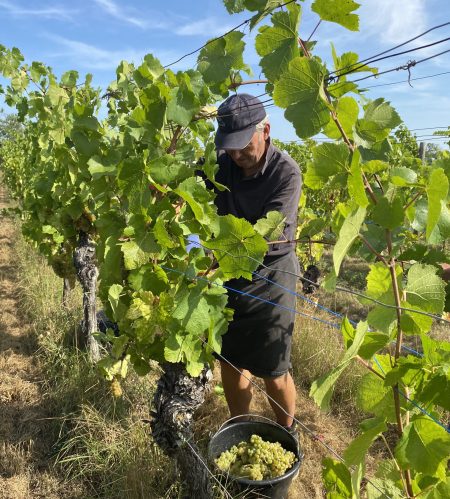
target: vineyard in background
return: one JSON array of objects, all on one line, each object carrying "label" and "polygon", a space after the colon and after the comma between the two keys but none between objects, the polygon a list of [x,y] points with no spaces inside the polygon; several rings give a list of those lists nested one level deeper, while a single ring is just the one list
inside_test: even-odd
[{"label": "vineyard in background", "polygon": [[[240,276],[250,279],[261,263],[271,241],[279,240],[284,221],[282,215],[273,211],[254,225],[230,215],[217,216],[213,194],[197,174],[199,170],[215,185],[216,160],[213,122],[216,103],[248,83],[243,75],[251,70],[243,61],[244,33],[235,29],[201,47],[195,69],[174,72],[149,53],[138,67],[123,60],[106,92],[92,87],[90,74],[81,83],[75,70],[58,77],[42,62],[25,63],[19,49],[0,47],[0,74],[10,82],[3,90],[6,103],[18,113],[4,125],[0,152],[2,177],[17,205],[14,210],[21,219],[24,236],[45,256],[57,275],[64,280],[64,301],[77,278],[83,289],[82,339],[89,355],[119,395],[129,367],[144,377],[158,361],[164,370],[156,397],[152,428],[155,441],[179,463],[181,473],[192,477],[186,485],[192,496],[212,497],[213,480],[192,443],[192,413],[203,403],[215,351],[220,354],[221,339],[232,316],[227,307],[226,280]],[[450,263],[446,242],[450,235],[449,189],[450,161],[449,151],[429,150],[429,162],[420,160],[415,139],[403,128],[397,111],[384,99],[368,100],[356,82],[380,73],[371,65],[378,55],[361,62],[354,51],[338,55],[332,47],[332,68],[314,54],[314,42],[299,34],[302,7],[296,1],[223,1],[230,13],[250,10],[249,28],[259,27],[255,45],[266,81],[265,104],[281,106],[303,144],[280,144],[304,167],[304,191],[300,202],[298,252],[304,266],[319,261],[325,248],[332,247],[332,267],[320,286],[330,293],[337,292],[343,259],[351,255],[367,262],[369,272],[359,300],[370,309],[365,320],[355,323],[344,317],[340,327],[346,352],[335,368],[311,384],[311,397],[326,411],[340,376],[353,361],[367,369],[358,390],[358,405],[367,415],[360,432],[341,457],[337,455],[324,459],[323,479],[328,498],[418,497],[432,499],[450,496],[448,412],[450,408],[450,342],[434,340],[429,333],[449,305],[440,264]],[[357,3],[316,0],[311,6],[324,22],[336,22],[351,30],[358,30]],[[374,477],[365,476],[365,455],[376,440],[384,442],[389,457],[380,463]],[[97,296],[114,326],[97,333]],[[200,242],[187,252],[191,234],[197,234]],[[406,340],[419,337],[420,347],[411,350]],[[310,139],[320,133],[331,140],[321,142]],[[100,121],[98,112],[107,105],[107,117]],[[370,73],[365,78],[348,79],[355,73]]]}]

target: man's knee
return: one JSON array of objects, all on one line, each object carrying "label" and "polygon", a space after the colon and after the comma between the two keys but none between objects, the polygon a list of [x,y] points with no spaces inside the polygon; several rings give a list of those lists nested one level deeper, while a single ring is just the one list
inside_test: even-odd
[{"label": "man's knee", "polygon": [[286,389],[289,379],[290,376],[288,372],[276,377],[272,377],[264,378],[264,381],[266,385],[266,387],[269,387],[275,390],[279,390],[281,391],[285,389]]}]

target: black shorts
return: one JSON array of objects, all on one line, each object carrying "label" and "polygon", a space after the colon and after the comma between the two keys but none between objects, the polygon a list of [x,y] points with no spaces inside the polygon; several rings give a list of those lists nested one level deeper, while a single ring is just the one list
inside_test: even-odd
[{"label": "black shorts", "polygon": [[295,318],[296,296],[287,290],[295,292],[298,277],[279,270],[284,270],[295,274],[299,274],[299,263],[294,251],[268,262],[269,269],[260,267],[251,281],[241,278],[228,281],[225,285],[238,291],[251,294],[253,297],[229,290],[228,307],[234,309],[234,316],[229,325],[227,333],[222,337],[222,346],[221,355],[237,367],[249,370],[254,375],[260,377],[276,377],[285,374],[290,367],[291,342]]}]

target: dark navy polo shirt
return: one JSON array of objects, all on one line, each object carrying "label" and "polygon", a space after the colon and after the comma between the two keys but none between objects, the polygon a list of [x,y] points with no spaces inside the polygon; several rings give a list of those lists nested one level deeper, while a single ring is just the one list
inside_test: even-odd
[{"label": "dark navy polo shirt", "polygon": [[[231,214],[239,218],[244,218],[253,225],[270,211],[281,211],[286,218],[284,233],[279,239],[294,240],[296,231],[298,207],[301,190],[301,173],[298,165],[289,155],[281,151],[270,142],[264,165],[254,176],[244,177],[242,170],[225,151],[219,151],[218,156],[219,169],[216,175],[216,181],[228,187],[230,191],[217,191],[217,196],[215,200],[219,215]],[[277,257],[286,254],[295,249],[295,243],[269,245],[268,257]]]}]

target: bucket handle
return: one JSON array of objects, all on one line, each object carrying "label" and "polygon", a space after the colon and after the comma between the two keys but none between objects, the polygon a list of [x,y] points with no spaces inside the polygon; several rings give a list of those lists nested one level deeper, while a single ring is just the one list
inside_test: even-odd
[{"label": "bucket handle", "polygon": [[218,431],[219,431],[230,422],[236,419],[244,417],[249,417],[251,418],[264,420],[265,422],[269,422],[277,426],[282,429],[287,433],[289,434],[289,433],[285,427],[267,417],[257,414],[243,414],[232,417],[231,417],[224,422],[223,422]]}]

